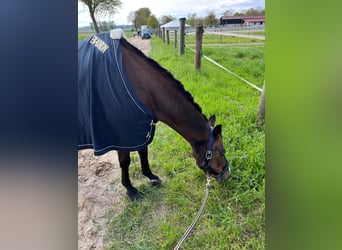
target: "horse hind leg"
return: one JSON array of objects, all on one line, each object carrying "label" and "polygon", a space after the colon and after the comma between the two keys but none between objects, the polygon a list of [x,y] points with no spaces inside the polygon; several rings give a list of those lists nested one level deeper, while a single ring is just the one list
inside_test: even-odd
[{"label": "horse hind leg", "polygon": [[121,169],[121,174],[122,174],[121,178],[121,182],[123,186],[127,189],[127,193],[128,197],[132,200],[135,200],[140,199],[140,196],[137,189],[133,187],[129,178],[129,166],[131,161],[129,152],[118,151],[118,157]]},{"label": "horse hind leg", "polygon": [[147,147],[143,149],[139,151],[138,151],[140,158],[141,166],[143,175],[144,175],[149,179],[152,186],[157,186],[161,185],[162,182],[158,176],[154,175],[150,169],[148,158],[148,147]]}]

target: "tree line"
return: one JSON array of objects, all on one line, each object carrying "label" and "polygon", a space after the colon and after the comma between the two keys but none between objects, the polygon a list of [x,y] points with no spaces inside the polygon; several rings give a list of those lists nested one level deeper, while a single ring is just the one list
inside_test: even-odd
[{"label": "tree line", "polygon": [[[119,0],[80,0],[88,6],[90,16],[92,20],[91,27],[95,29],[96,33],[106,30],[114,28],[115,25],[113,21],[109,22],[97,22],[96,16],[109,16],[113,15],[118,12],[118,9],[122,7],[122,2]],[[149,8],[141,8],[137,10],[130,12],[127,18],[128,23],[132,23],[135,29],[135,30],[139,30],[142,25],[146,25],[154,29],[160,28],[159,26],[169,22],[176,19],[176,18],[171,15],[165,15],[159,18],[159,19],[153,14]],[[216,17],[214,11],[209,11],[205,17],[196,16],[198,15],[195,13],[189,13],[187,17],[186,23],[191,26],[195,27],[200,25],[206,27],[211,27],[220,26],[219,17]],[[236,12],[231,9],[226,11],[221,14],[224,16],[231,16],[254,15],[265,15],[265,9],[255,9],[251,8],[240,12]]]},{"label": "tree line", "polygon": [[[165,15],[157,19],[156,16],[151,14],[151,10],[148,8],[141,8],[136,11],[131,12],[128,17],[128,22],[132,22],[137,31],[142,25],[147,25],[156,30],[159,26],[169,22],[176,19],[176,18],[171,15]],[[199,26],[200,25],[206,27],[212,27],[220,25],[220,17],[216,17],[214,11],[209,11],[205,17],[196,16],[198,15],[195,13],[189,13],[187,17],[186,23],[193,27]],[[232,10],[228,10],[222,13],[222,16],[250,16],[254,15],[256,16],[265,15],[265,9],[257,9],[251,8],[244,11],[239,12],[235,12]]]},{"label": "tree line", "polygon": [[216,17],[214,11],[209,11],[207,15],[204,17],[198,17],[196,13],[188,14],[186,23],[194,27],[199,26],[208,27],[212,27],[219,26],[220,24],[220,17],[223,16],[261,16],[265,15],[265,10],[263,9],[257,9],[251,8],[244,11],[239,12],[235,12],[232,10],[227,10],[220,15],[222,16]]}]

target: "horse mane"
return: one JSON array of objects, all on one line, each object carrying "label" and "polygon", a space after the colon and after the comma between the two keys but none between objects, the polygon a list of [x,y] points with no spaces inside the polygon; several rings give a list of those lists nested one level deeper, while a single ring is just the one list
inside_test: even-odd
[{"label": "horse mane", "polygon": [[143,57],[145,60],[147,62],[152,66],[162,72],[162,74],[169,78],[171,78],[176,85],[175,86],[183,93],[186,98],[194,107],[204,118],[206,120],[208,120],[206,116],[202,113],[202,110],[200,106],[195,102],[193,97],[190,92],[185,89],[183,84],[172,75],[169,71],[164,68],[157,62],[151,58],[146,56],[142,51],[127,41],[126,39],[122,38],[121,40],[120,38],[120,43],[128,47],[141,57]]}]

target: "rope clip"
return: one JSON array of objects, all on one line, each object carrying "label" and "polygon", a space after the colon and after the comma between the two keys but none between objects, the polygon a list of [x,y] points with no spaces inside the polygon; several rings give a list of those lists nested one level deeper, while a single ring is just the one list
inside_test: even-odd
[{"label": "rope clip", "polygon": [[210,189],[214,189],[214,186],[210,185],[210,180],[211,182],[209,175],[207,178],[206,189],[207,187],[210,191]]}]

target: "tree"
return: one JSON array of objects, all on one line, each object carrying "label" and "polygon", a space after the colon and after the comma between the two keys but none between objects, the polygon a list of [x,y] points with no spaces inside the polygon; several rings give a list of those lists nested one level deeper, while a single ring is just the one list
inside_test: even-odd
[{"label": "tree", "polygon": [[196,27],[201,26],[203,26],[204,28],[205,24],[205,19],[202,17],[198,17],[197,19],[196,17],[195,25]]},{"label": "tree", "polygon": [[103,22],[98,22],[98,26],[100,31],[103,32],[105,32],[109,30],[109,26],[107,22],[105,21],[101,21]]},{"label": "tree", "polygon": [[149,8],[139,8],[135,13],[135,17],[133,22],[136,29],[137,29],[142,25],[146,25],[147,23],[147,19],[151,14],[151,12]]},{"label": "tree", "polygon": [[210,11],[206,17],[204,19],[205,25],[208,26],[217,26],[219,23],[218,19],[217,19],[215,14],[214,11]]},{"label": "tree", "polygon": [[265,14],[265,10],[261,9],[258,10],[258,9],[251,8],[249,9],[245,12],[245,15],[252,15],[250,16],[254,15],[258,16],[259,15],[263,15]]},{"label": "tree", "polygon": [[117,13],[117,9],[121,7],[122,3],[121,0],[81,0],[82,2],[86,4],[89,10],[90,16],[94,25],[94,26],[96,33],[100,32],[95,16],[102,15],[104,16],[108,15],[112,15],[116,13]]},{"label": "tree", "polygon": [[245,12],[237,12],[233,15],[236,16],[244,16],[245,14]]},{"label": "tree", "polygon": [[228,9],[230,10],[227,10],[221,14],[224,16],[233,16],[234,12],[232,9]]},{"label": "tree", "polygon": [[197,18],[196,13],[191,14],[189,13],[187,17],[186,23],[191,26],[194,27],[196,27],[196,22]]},{"label": "tree", "polygon": [[115,28],[115,22],[113,21],[109,21],[108,26],[110,31],[111,30]]},{"label": "tree", "polygon": [[175,18],[170,15],[165,15],[160,18],[160,22],[162,25],[167,23],[175,19]]},{"label": "tree", "polygon": [[263,9],[257,9],[251,8],[247,10],[243,10],[242,12],[237,12],[233,15],[236,16],[251,16],[255,15],[256,16],[265,15],[265,10]]},{"label": "tree", "polygon": [[156,17],[154,16],[156,15],[150,15],[147,19],[147,25],[152,28],[155,29],[157,29],[159,27],[159,23]]}]

